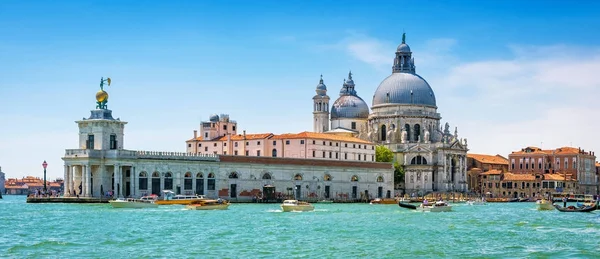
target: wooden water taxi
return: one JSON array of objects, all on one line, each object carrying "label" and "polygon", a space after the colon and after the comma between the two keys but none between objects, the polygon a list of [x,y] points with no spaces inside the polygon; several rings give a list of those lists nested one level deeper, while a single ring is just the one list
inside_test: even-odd
[{"label": "wooden water taxi", "polygon": [[376,198],[369,203],[372,204],[397,204],[398,202],[398,200],[390,198]]},{"label": "wooden water taxi", "polygon": [[194,201],[190,204],[186,205],[186,209],[193,210],[227,210],[230,204],[227,200],[218,199],[216,200],[210,199],[205,199],[201,200]]},{"label": "wooden water taxi", "polygon": [[300,211],[312,211],[314,210],[314,206],[310,203],[296,200],[284,200],[283,204],[280,205],[283,211],[283,212]]}]

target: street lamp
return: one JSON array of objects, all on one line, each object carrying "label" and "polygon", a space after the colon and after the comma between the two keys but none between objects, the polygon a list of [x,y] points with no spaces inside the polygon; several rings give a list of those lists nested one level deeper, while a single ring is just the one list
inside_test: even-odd
[{"label": "street lamp", "polygon": [[44,185],[43,189],[45,193],[47,191],[46,182],[46,171],[47,165],[48,165],[46,161],[44,159],[44,163],[43,161],[42,165],[44,169]]}]

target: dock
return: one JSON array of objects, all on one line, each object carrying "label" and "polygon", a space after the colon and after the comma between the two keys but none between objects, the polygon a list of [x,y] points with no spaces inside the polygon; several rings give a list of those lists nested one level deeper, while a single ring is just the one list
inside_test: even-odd
[{"label": "dock", "polygon": [[103,198],[83,197],[78,198],[76,197],[28,197],[26,202],[29,203],[107,203],[111,199],[107,198]]}]

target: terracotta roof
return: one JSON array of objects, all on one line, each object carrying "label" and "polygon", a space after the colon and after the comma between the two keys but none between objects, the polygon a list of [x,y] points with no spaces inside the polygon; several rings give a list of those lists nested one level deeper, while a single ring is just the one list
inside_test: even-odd
[{"label": "terracotta roof", "polygon": [[[565,179],[565,175],[563,174],[544,174],[544,180],[553,180],[564,181]],[[568,174],[566,178],[569,179],[570,177],[569,178]]]},{"label": "terracotta roof", "polygon": [[467,171],[474,172],[482,172],[482,169],[474,167],[475,168],[471,168],[470,170]]},{"label": "terracotta roof", "polygon": [[187,140],[188,141],[203,141],[203,139],[200,135],[200,137],[198,137],[194,139],[194,138]]},{"label": "terracotta roof", "polygon": [[490,170],[486,172],[482,173],[482,175],[498,175],[502,174],[502,171],[495,169],[491,169],[493,170]]},{"label": "terracotta roof", "polygon": [[[552,150],[543,150],[537,147],[533,146],[529,146],[524,148],[523,148],[519,151],[514,151],[510,154],[551,154],[552,152]],[[528,149],[531,152],[527,152]]]},{"label": "terracotta roof", "polygon": [[[232,141],[247,140],[266,139],[274,135],[271,133],[261,133],[259,134],[246,134],[245,136],[240,134],[236,135],[230,135]],[[227,140],[228,137],[227,136],[223,136],[219,138],[212,141],[223,141]]]},{"label": "terracotta roof", "polygon": [[503,180],[506,181],[535,181],[535,175],[529,174],[519,174],[509,173],[505,173],[504,176]]},{"label": "terracotta roof", "polygon": [[491,164],[497,164],[508,165],[508,159],[507,159],[500,155],[496,155],[474,154],[470,153],[466,155],[468,156],[466,157],[471,158],[482,163]]},{"label": "terracotta roof", "polygon": [[373,144],[374,143],[357,138],[353,137],[342,136],[338,135],[322,133],[309,132],[305,131],[300,133],[289,133],[274,135],[272,139],[318,139],[323,140],[340,141],[356,143]]},{"label": "terracotta roof", "polygon": [[596,167],[600,167],[600,163],[596,162],[595,165]]}]

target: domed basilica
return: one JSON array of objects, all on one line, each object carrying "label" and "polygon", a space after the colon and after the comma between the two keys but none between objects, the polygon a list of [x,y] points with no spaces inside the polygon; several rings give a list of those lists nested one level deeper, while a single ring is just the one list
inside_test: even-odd
[{"label": "domed basilica", "polygon": [[404,34],[401,43],[396,50],[391,74],[380,83],[373,96],[371,111],[365,101],[357,95],[351,72],[344,82],[338,98],[329,109],[330,98],[327,94],[327,88],[321,77],[316,89],[317,94],[313,97],[314,109],[314,131],[327,133],[353,136],[388,147],[395,154],[395,159],[405,170],[405,189],[407,193],[424,193],[434,191],[467,191],[466,167],[467,139],[459,139],[457,127],[451,134],[449,123],[441,124],[441,116],[437,111],[435,94],[428,82],[416,73],[415,64],[410,48],[406,43]]}]

